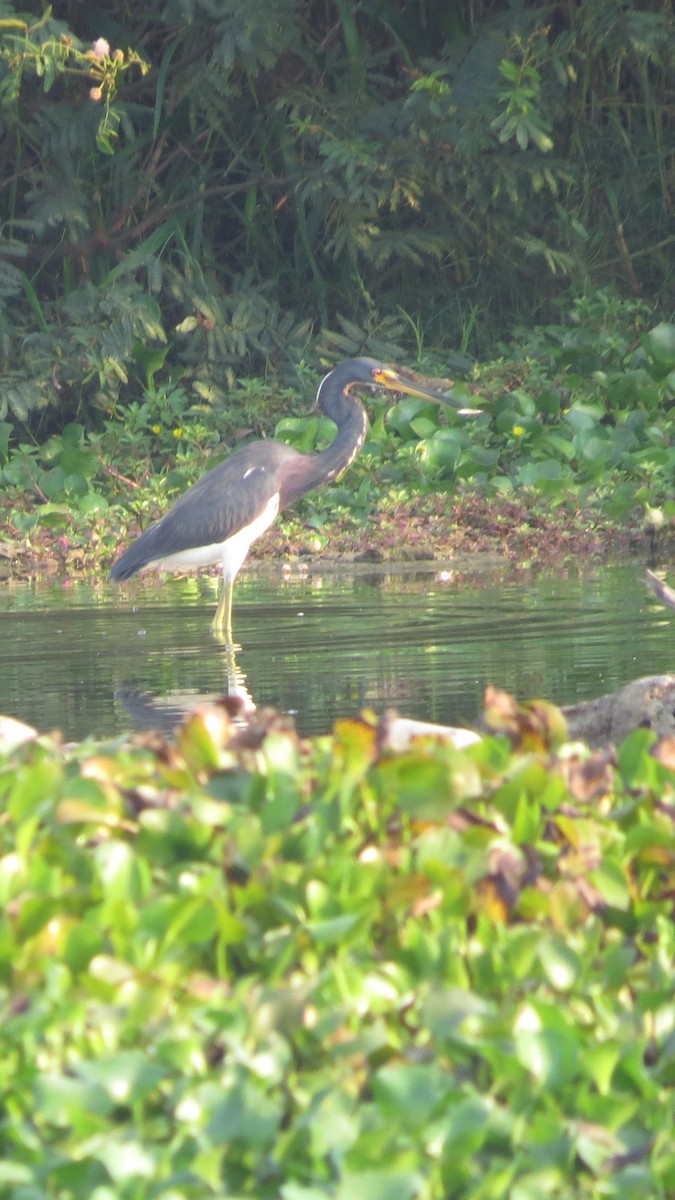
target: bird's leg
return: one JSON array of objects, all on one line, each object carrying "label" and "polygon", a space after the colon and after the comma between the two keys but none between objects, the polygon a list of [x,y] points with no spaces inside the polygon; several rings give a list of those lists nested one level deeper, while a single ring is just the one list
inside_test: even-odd
[{"label": "bird's leg", "polygon": [[224,635],[226,644],[233,644],[232,623],[232,612],[233,580],[225,581],[224,579],[217,608],[211,627],[212,632],[216,635]]}]

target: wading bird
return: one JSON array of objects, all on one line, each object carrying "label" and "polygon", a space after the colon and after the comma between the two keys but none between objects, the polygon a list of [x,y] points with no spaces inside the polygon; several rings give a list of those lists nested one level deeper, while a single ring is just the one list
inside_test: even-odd
[{"label": "wading bird", "polygon": [[365,357],[345,361],[325,376],[318,389],[316,407],[336,424],[337,432],[331,444],[321,452],[306,455],[277,440],[258,440],[237,450],[197,481],[160,520],[146,529],[121,556],[110,571],[112,580],[125,580],[143,568],[175,570],[221,563],[224,584],[211,630],[232,642],[232,598],[234,581],[252,544],[272,523],[281,510],[318,485],[336,480],[354,460],[365,439],[368,419],[362,403],[353,393],[353,388],[379,388],[424,398],[468,412],[458,401],[439,392],[404,369],[394,368]]}]

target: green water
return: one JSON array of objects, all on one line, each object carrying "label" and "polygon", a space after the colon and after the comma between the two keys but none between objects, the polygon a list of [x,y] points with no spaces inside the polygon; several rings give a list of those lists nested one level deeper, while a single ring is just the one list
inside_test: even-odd
[{"label": "green water", "polygon": [[[281,578],[278,571],[252,569],[241,575],[235,594],[235,634],[238,642],[237,665],[255,704],[292,712],[302,733],[327,732],[336,716],[356,714],[364,707],[450,724],[470,723],[481,709],[484,686],[491,682],[524,698],[540,695],[568,704],[613,690],[639,676],[675,669],[674,614],[660,607],[642,583],[642,563],[552,572],[514,571],[472,560],[467,565],[419,570],[319,571]],[[172,724],[185,708],[228,690],[225,651],[212,640],[209,625],[216,599],[216,581],[202,578],[179,580],[134,580],[123,589],[107,584],[6,584],[0,599],[0,710],[46,730],[60,727],[67,739],[111,735],[133,728]]]}]

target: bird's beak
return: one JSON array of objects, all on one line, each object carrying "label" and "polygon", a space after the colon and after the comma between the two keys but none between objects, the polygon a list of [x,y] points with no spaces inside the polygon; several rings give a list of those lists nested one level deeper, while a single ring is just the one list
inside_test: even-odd
[{"label": "bird's beak", "polygon": [[418,379],[413,373],[388,367],[373,369],[373,378],[374,382],[385,389],[426,399],[455,408],[463,415],[479,415],[482,410],[464,407],[463,400],[443,393],[433,388],[424,381]]}]

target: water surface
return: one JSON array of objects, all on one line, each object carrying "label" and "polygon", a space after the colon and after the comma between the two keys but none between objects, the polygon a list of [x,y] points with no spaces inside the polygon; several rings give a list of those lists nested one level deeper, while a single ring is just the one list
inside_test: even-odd
[{"label": "water surface", "polygon": [[[282,578],[278,570],[252,568],[241,574],[235,593],[235,635],[241,646],[236,659],[254,702],[294,714],[302,733],[325,732],[337,716],[355,714],[365,707],[450,724],[470,724],[480,710],[485,686],[491,682],[524,698],[542,695],[564,704],[592,698],[641,676],[673,669],[673,615],[660,607],[642,583],[642,563],[553,571],[519,571],[472,559],[469,563],[411,569],[318,569]],[[185,707],[227,690],[226,655],[208,632],[217,594],[216,579],[138,579],[121,588],[107,584],[6,584],[0,599],[0,710],[44,729],[61,728],[67,739],[108,735],[160,723],[157,705],[170,725]]]}]

